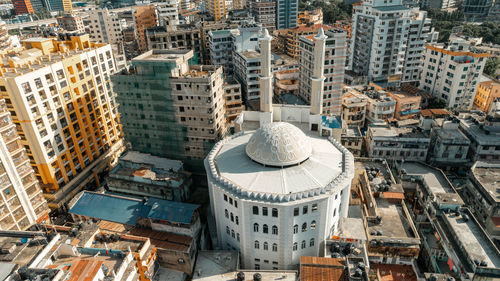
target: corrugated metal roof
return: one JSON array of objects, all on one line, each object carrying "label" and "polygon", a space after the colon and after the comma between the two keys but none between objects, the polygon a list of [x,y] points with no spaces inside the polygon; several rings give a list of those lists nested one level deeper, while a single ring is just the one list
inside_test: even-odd
[{"label": "corrugated metal roof", "polygon": [[113,222],[131,225],[136,225],[138,218],[149,218],[162,220],[174,223],[181,223],[190,224],[194,212],[200,205],[190,204],[170,201],[153,198],[148,198],[144,205],[140,199],[109,194],[104,194],[89,192],[84,192],[69,212],[72,214],[80,215]]}]

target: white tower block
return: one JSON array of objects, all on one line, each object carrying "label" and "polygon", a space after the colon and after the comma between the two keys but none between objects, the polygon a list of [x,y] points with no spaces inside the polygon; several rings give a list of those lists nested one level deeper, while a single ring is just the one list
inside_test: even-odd
[{"label": "white tower block", "polygon": [[325,45],[327,37],[324,33],[323,29],[321,27],[318,33],[314,37],[315,41],[314,54],[314,64],[313,75],[311,78],[311,100],[310,113],[313,115],[321,115],[322,113],[323,102],[324,84],[324,63]]},{"label": "white tower block", "polygon": [[263,36],[259,39],[260,43],[261,58],[260,63],[261,63],[260,80],[260,111],[265,112],[272,113],[272,98],[273,94],[272,87],[272,81],[273,75],[271,69],[271,44],[272,36],[269,35],[268,30],[264,28],[263,31]]}]

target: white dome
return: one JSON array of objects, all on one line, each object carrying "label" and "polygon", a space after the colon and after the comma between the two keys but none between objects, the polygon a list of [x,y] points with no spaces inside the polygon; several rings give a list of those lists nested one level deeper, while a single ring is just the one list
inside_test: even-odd
[{"label": "white dome", "polygon": [[312,152],[312,148],[307,136],[298,128],[290,123],[280,122],[273,122],[267,124],[256,130],[246,145],[246,154],[254,161],[267,166],[276,166],[280,167],[298,164],[308,159]]}]

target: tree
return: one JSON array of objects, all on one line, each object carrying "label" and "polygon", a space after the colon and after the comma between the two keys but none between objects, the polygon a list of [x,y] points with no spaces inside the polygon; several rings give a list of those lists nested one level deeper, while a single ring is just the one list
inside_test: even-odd
[{"label": "tree", "polygon": [[483,72],[484,73],[491,76],[495,76],[496,72],[498,69],[500,65],[500,59],[497,57],[490,57],[486,62]]},{"label": "tree", "polygon": [[299,3],[299,10],[303,11],[306,10],[312,10],[316,9],[321,8],[323,12],[323,22],[326,24],[330,24],[334,23],[339,20],[347,20],[351,19],[352,15],[352,5],[341,2],[334,1],[330,1],[316,0],[312,1],[300,0]]}]

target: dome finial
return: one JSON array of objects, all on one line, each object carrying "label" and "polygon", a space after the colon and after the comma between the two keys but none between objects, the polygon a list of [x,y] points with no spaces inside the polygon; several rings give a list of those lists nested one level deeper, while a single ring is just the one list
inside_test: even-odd
[{"label": "dome finial", "polygon": [[321,28],[319,29],[317,34],[313,37],[317,40],[325,40],[327,37],[324,32],[323,27],[319,27]]}]

